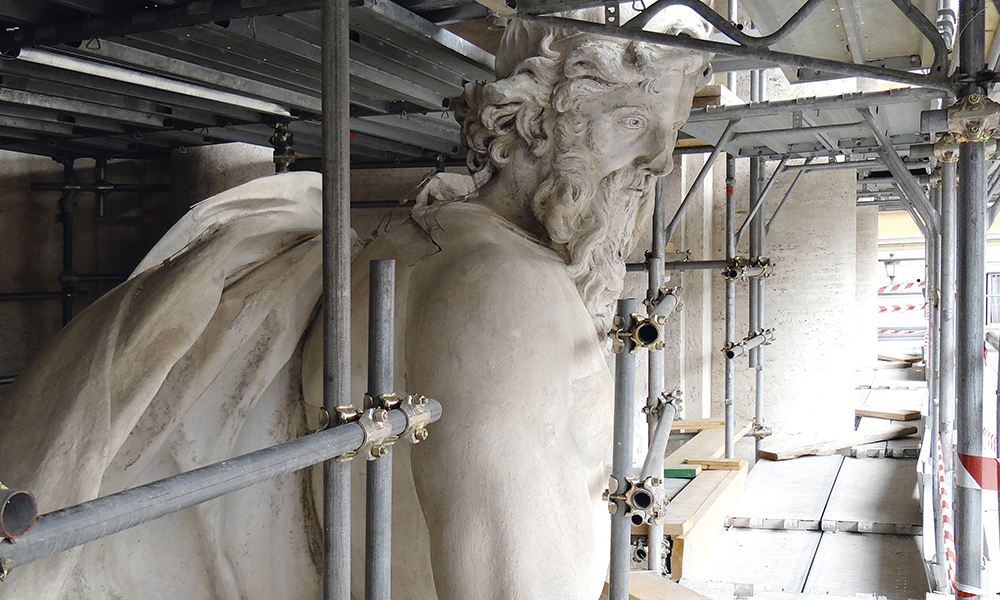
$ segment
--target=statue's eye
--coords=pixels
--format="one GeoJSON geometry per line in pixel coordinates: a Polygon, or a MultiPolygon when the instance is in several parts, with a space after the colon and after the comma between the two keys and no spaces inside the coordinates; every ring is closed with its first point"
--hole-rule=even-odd
{"type": "Polygon", "coordinates": [[[639,116],[629,116],[621,119],[621,125],[628,129],[640,129],[644,128],[646,124],[645,119],[639,116]]]}

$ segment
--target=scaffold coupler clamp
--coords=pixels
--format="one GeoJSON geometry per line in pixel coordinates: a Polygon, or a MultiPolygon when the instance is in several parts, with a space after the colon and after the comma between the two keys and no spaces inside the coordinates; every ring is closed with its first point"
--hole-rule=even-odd
{"type": "Polygon", "coordinates": [[[768,277],[772,275],[774,263],[767,257],[758,257],[752,258],[736,257],[731,260],[729,265],[722,272],[723,276],[728,280],[742,280],[746,281],[752,278],[761,277],[768,277]]]}
{"type": "Polygon", "coordinates": [[[640,525],[645,522],[655,522],[651,519],[659,519],[662,523],[662,511],[659,500],[659,487],[662,482],[661,478],[651,476],[641,479],[630,477],[625,477],[624,485],[620,484],[616,478],[610,476],[608,489],[602,494],[602,499],[608,502],[609,512],[613,515],[618,514],[621,507],[622,514],[629,517],[633,525],[640,525]]]}
{"type": "Polygon", "coordinates": [[[667,405],[673,406],[676,414],[680,413],[682,406],[682,391],[678,389],[669,392],[662,391],[656,401],[655,405],[647,405],[642,408],[642,412],[646,415],[646,419],[648,423],[654,423],[660,420],[667,405]]]}
{"type": "Polygon", "coordinates": [[[959,99],[955,104],[948,108],[948,130],[957,137],[959,143],[976,142],[986,142],[995,132],[1000,121],[1000,105],[983,94],[974,93],[959,99]]]}
{"type": "Polygon", "coordinates": [[[939,163],[954,163],[958,162],[960,151],[960,145],[957,137],[953,134],[949,132],[941,136],[934,144],[934,154],[939,163]]]}
{"type": "Polygon", "coordinates": [[[625,341],[630,339],[633,343],[630,352],[634,354],[640,349],[661,350],[664,346],[662,339],[662,328],[666,321],[665,316],[653,314],[648,316],[632,313],[633,326],[629,329],[624,329],[624,319],[620,316],[615,315],[613,327],[610,333],[612,341],[612,349],[614,353],[621,353],[625,347],[625,341]]]}
{"type": "Polygon", "coordinates": [[[288,123],[283,121],[279,121],[274,124],[274,133],[269,140],[273,148],[273,161],[275,165],[276,172],[284,172],[289,170],[289,166],[295,161],[296,155],[294,148],[294,135],[288,128],[288,123]]]}
{"type": "Polygon", "coordinates": [[[764,424],[755,421],[752,427],[752,436],[759,440],[765,438],[769,436],[773,433],[771,429],[764,424]]]}
{"type": "Polygon", "coordinates": [[[430,411],[427,407],[428,400],[425,396],[418,394],[412,394],[407,396],[406,400],[401,403],[399,407],[407,419],[407,425],[405,429],[399,437],[406,439],[413,444],[426,440],[428,436],[428,432],[426,426],[430,423],[431,415],[430,411]]]}
{"type": "Polygon", "coordinates": [[[391,426],[387,409],[380,407],[372,407],[363,412],[357,422],[361,426],[364,433],[364,442],[357,450],[348,452],[336,459],[340,461],[350,460],[356,456],[363,456],[370,461],[388,455],[389,447],[397,438],[392,435],[391,426]]]}
{"type": "Polygon", "coordinates": [[[654,297],[647,297],[643,302],[647,309],[648,315],[662,317],[664,321],[680,303],[679,297],[681,288],[678,286],[673,288],[661,287],[654,297]]]}

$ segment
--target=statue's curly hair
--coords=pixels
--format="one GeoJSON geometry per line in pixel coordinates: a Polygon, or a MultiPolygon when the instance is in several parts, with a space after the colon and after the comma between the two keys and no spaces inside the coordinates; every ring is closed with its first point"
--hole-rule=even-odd
{"type": "MultiPolygon", "coordinates": [[[[669,73],[699,74],[707,81],[710,72],[709,55],[663,47],[657,45],[578,33],[544,24],[514,19],[509,25],[505,38],[519,38],[500,47],[508,56],[498,56],[498,62],[514,63],[511,67],[498,68],[499,79],[494,83],[474,82],[466,84],[463,95],[454,103],[456,119],[462,124],[462,139],[468,150],[467,165],[480,184],[508,164],[517,145],[523,141],[534,155],[542,157],[551,147],[552,121],[557,114],[573,111],[574,99],[580,94],[607,91],[621,85],[647,84],[669,73]]],[[[682,21],[670,25],[667,33],[700,33],[682,21]]]]}

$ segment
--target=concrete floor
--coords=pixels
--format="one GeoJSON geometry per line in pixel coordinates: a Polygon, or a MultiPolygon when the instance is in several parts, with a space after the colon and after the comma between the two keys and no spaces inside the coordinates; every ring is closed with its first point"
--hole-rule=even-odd
{"type": "MultiPolygon", "coordinates": [[[[914,455],[920,443],[919,437],[897,441],[892,450],[886,442],[853,449],[856,457],[840,455],[802,458],[776,462],[760,460],[751,472],[745,494],[729,519],[733,525],[723,535],[700,570],[681,583],[716,600],[730,600],[741,597],[766,598],[798,598],[821,595],[825,598],[869,596],[898,600],[923,598],[929,589],[920,550],[922,520],[917,484],[917,458],[887,458],[914,455]]],[[[910,379],[919,375],[916,370],[897,371],[866,371],[860,374],[858,404],[921,408],[927,393],[924,382],[910,379]]]]}

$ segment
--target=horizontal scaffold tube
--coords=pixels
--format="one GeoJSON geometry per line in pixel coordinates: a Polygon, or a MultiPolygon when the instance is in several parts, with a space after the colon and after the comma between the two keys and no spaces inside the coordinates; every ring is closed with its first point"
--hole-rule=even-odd
{"type": "Polygon", "coordinates": [[[750,350],[761,345],[772,341],[771,332],[769,329],[750,336],[741,342],[734,345],[726,350],[726,358],[732,359],[745,354],[750,350]]]}
{"type": "MultiPolygon", "coordinates": [[[[357,449],[364,443],[365,435],[359,422],[351,422],[290,441],[97,499],[39,517],[33,528],[13,544],[8,541],[0,542],[0,559],[11,559],[16,567],[128,529],[192,506],[279,476],[340,456],[357,449]]],[[[389,418],[393,435],[399,435],[407,426],[407,416],[399,409],[390,411],[389,418]]],[[[431,422],[435,421],[441,416],[441,404],[433,399],[427,401],[431,422]]]]}

